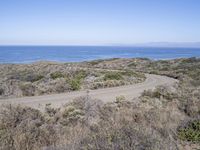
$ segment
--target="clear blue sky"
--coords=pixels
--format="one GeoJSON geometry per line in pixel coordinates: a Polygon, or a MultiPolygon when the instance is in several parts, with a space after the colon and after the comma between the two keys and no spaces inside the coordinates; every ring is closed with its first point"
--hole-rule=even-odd
{"type": "Polygon", "coordinates": [[[0,44],[37,44],[35,45],[45,44],[88,45],[121,44],[130,44],[152,42],[159,42],[163,41],[168,42],[195,42],[200,41],[200,0],[0,0],[0,44]]]}

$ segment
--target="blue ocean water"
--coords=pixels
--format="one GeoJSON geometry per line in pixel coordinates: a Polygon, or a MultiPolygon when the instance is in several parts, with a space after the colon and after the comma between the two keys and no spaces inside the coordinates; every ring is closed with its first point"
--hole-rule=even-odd
{"type": "Polygon", "coordinates": [[[158,60],[159,59],[168,59],[179,58],[184,57],[182,58],[195,57],[200,57],[200,48],[168,48],[138,47],[104,46],[0,46],[0,63],[31,63],[37,61],[47,61],[70,62],[78,62],[98,59],[117,58],[127,58],[138,57],[154,59],[158,60]]]}

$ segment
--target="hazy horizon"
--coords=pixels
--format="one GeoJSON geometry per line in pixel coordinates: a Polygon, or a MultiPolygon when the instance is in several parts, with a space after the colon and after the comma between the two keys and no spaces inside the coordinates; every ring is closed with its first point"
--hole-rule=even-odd
{"type": "Polygon", "coordinates": [[[67,44],[0,44],[0,46],[59,46],[70,46],[74,47],[78,46],[87,47],[93,46],[102,47],[156,47],[154,48],[158,47],[175,48],[200,48],[200,42],[147,42],[149,43],[144,43],[128,44],[103,44],[99,45],[93,44],[73,44],[75,45],[67,44]]]}

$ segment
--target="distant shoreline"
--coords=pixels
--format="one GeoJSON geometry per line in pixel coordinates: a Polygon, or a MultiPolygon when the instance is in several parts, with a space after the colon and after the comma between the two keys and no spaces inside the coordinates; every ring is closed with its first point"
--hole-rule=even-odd
{"type": "Polygon", "coordinates": [[[138,57],[135,57],[131,58],[115,58],[99,59],[89,60],[77,62],[63,62],[57,61],[41,60],[31,62],[23,63],[0,63],[0,65],[29,65],[36,64],[34,65],[39,64],[73,64],[88,63],[92,62],[105,61],[110,61],[115,59],[118,60],[116,59],[121,60],[119,59],[124,60],[129,60],[133,59],[134,61],[134,59],[138,60],[142,60],[145,59],[143,60],[158,61],[166,61],[164,60],[168,61],[175,60],[187,59],[191,59],[195,58],[196,59],[200,59],[200,57],[194,57],[182,58],[184,57],[177,58],[161,59],[153,59],[138,57]]]}

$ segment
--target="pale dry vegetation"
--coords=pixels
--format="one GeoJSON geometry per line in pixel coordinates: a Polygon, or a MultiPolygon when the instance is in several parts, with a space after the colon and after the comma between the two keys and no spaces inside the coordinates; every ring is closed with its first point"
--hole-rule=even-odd
{"type": "MultiPolygon", "coordinates": [[[[198,147],[199,124],[198,124],[199,108],[196,102],[192,103],[193,105],[187,101],[182,101],[187,97],[180,91],[182,90],[179,86],[171,88],[162,86],[150,91],[145,91],[140,98],[128,102],[123,95],[116,97],[116,102],[104,104],[99,100],[90,99],[90,97],[80,97],[60,108],[52,108],[51,104],[47,104],[44,113],[28,107],[8,105],[1,107],[0,116],[0,145],[2,149],[11,149],[16,150],[31,149],[35,150],[42,149],[62,150],[97,149],[139,149],[137,150],[144,149],[164,150],[173,149],[173,150],[184,149],[188,142],[193,143],[193,147],[198,147]],[[197,107],[198,109],[191,109],[191,107],[197,107]]],[[[194,96],[199,98],[199,93],[194,96]]]]}
{"type": "Polygon", "coordinates": [[[51,108],[50,104],[46,106],[46,111],[43,113],[31,108],[26,107],[9,105],[3,106],[1,110],[0,133],[0,147],[5,150],[10,149],[16,150],[35,149],[33,150],[44,149],[92,149],[150,149],[167,149],[171,147],[176,149],[177,145],[174,141],[174,138],[170,139],[169,135],[174,135],[170,130],[171,129],[175,130],[175,128],[170,128],[166,123],[171,124],[178,121],[174,117],[172,118],[164,117],[170,113],[175,113],[168,110],[163,110],[163,108],[151,108],[147,109],[143,104],[139,105],[135,103],[126,101],[117,101],[113,103],[105,104],[98,100],[92,100],[86,96],[78,99],[71,103],[67,104],[63,107],[59,109],[51,108]],[[158,115],[154,115],[158,112],[162,112],[164,116],[160,118],[158,115]]]}
{"type": "MultiPolygon", "coordinates": [[[[153,61],[146,59],[128,59],[124,61],[121,59],[104,60],[83,64],[81,65],[87,65],[106,68],[111,66],[113,61],[116,64],[115,69],[121,69],[119,66],[143,72],[156,72],[156,74],[167,75],[179,79],[179,82],[173,87],[160,86],[153,90],[144,91],[140,97],[131,101],[126,101],[125,96],[121,95],[117,96],[115,102],[105,104],[98,100],[91,99],[89,96],[78,98],[72,102],[60,108],[52,108],[51,104],[47,104],[44,113],[34,109],[22,106],[16,106],[10,105],[2,106],[0,110],[0,149],[7,150],[37,150],[41,149],[48,150],[108,150],[116,150],[120,149],[127,150],[171,150],[200,149],[200,95],[199,72],[200,60],[196,58],[190,59],[181,59],[165,61],[153,61]]],[[[95,82],[118,81],[122,79],[135,76],[135,73],[124,71],[115,74],[112,72],[90,72],[90,76],[87,76],[87,72],[81,71],[80,75],[77,71],[73,77],[84,85],[91,79],[95,82]]],[[[58,73],[55,80],[62,79],[66,81],[68,77],[63,76],[57,79],[58,73]]],[[[4,93],[4,88],[0,92],[4,93]]]]}
{"type": "Polygon", "coordinates": [[[74,91],[84,89],[94,89],[124,85],[137,83],[142,82],[146,79],[143,73],[139,73],[132,71],[124,71],[122,72],[117,70],[111,71],[113,70],[107,70],[84,67],[81,66],[81,63],[64,63],[66,64],[59,63],[41,62],[36,63],[16,65],[18,64],[0,64],[0,98],[13,97],[31,96],[49,94],[56,93],[60,93],[74,91]]]}

